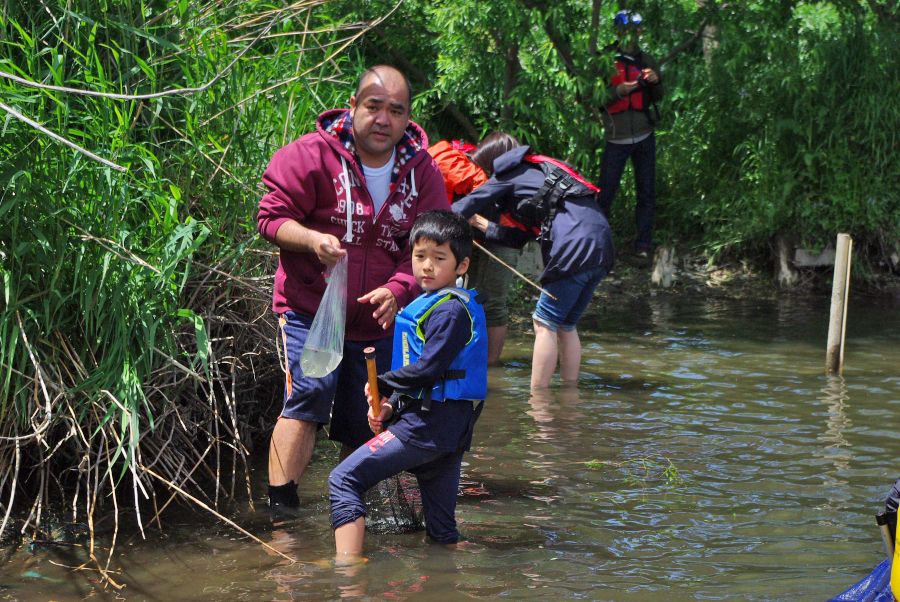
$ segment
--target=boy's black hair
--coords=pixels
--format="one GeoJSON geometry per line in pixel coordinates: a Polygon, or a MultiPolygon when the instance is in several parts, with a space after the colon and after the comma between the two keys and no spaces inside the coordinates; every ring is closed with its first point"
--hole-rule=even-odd
{"type": "Polygon", "coordinates": [[[471,255],[473,244],[473,235],[471,226],[463,216],[447,209],[434,209],[423,212],[416,220],[410,233],[410,242],[411,248],[422,239],[430,240],[439,245],[448,243],[454,255],[458,266],[463,260],[471,255]]]}

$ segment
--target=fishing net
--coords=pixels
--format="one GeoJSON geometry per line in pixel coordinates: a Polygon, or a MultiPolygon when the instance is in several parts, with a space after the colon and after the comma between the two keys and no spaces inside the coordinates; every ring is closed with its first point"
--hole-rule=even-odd
{"type": "Polygon", "coordinates": [[[424,520],[421,501],[421,496],[415,476],[406,471],[393,477],[383,480],[366,492],[363,500],[366,508],[365,526],[368,531],[378,534],[392,534],[411,533],[424,530],[424,520]]]}
{"type": "MultiPolygon", "coordinates": [[[[403,472],[378,483],[365,493],[363,500],[366,510],[365,526],[370,532],[384,534],[410,533],[424,530],[424,523],[420,492],[417,479],[411,473],[403,472]]],[[[364,349],[367,366],[369,392],[367,393],[372,415],[376,416],[380,415],[381,410],[377,379],[374,346],[364,349]]]]}

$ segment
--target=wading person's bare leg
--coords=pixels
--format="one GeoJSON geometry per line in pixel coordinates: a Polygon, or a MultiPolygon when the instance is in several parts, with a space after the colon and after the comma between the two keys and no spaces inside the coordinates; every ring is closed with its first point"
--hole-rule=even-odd
{"type": "Polygon", "coordinates": [[[570,385],[576,385],[580,371],[581,355],[581,348],[580,341],[577,330],[567,331],[560,328],[557,333],[560,357],[560,373],[563,384],[570,385]]]}
{"type": "Polygon", "coordinates": [[[339,562],[354,562],[359,560],[361,556],[365,530],[365,520],[363,516],[351,522],[346,523],[335,529],[336,559],[339,562]]]}
{"type": "Polygon", "coordinates": [[[531,388],[544,388],[548,386],[556,368],[558,352],[557,333],[536,321],[533,321],[535,336],[532,367],[531,388]]]}
{"type": "Polygon", "coordinates": [[[270,442],[268,466],[270,493],[270,502],[275,506],[297,507],[299,500],[295,503],[296,495],[295,485],[299,483],[300,479],[312,456],[318,427],[318,423],[280,417],[276,423],[270,442]],[[278,495],[280,490],[285,495],[278,495]]]}
{"type": "Polygon", "coordinates": [[[507,324],[500,326],[495,326],[487,327],[488,343],[488,366],[499,366],[499,359],[504,345],[507,332],[507,324]]]}

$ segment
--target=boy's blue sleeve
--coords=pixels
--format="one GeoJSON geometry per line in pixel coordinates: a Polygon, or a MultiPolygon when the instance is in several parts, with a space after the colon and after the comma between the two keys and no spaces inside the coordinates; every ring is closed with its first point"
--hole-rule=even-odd
{"type": "Polygon", "coordinates": [[[409,365],[384,373],[378,377],[379,394],[388,398],[397,390],[415,390],[432,387],[443,375],[468,342],[471,336],[472,322],[463,304],[458,299],[453,299],[436,306],[424,323],[425,341],[421,357],[409,365]]]}

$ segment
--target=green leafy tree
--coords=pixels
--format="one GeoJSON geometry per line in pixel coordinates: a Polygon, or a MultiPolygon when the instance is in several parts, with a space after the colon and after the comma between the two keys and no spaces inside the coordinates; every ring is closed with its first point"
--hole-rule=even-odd
{"type": "MultiPolygon", "coordinates": [[[[890,2],[767,0],[739,3],[687,0],[675,3],[637,2],[506,0],[487,4],[465,1],[407,2],[367,40],[366,51],[378,59],[394,60],[421,75],[416,114],[433,136],[478,138],[489,130],[504,129],[544,152],[570,160],[589,176],[596,177],[603,145],[600,92],[613,63],[605,47],[614,40],[609,22],[616,10],[627,7],[641,12],[647,24],[642,46],[660,59],[667,91],[658,132],[659,148],[657,233],[660,241],[694,245],[712,252],[765,252],[774,234],[792,231],[814,247],[847,229],[866,241],[896,240],[897,207],[891,184],[864,192],[863,182],[891,182],[894,169],[885,165],[897,119],[888,101],[898,78],[884,77],[883,67],[893,63],[897,37],[897,4],[890,2]],[[871,66],[862,73],[850,73],[853,64],[871,66]]],[[[617,234],[630,236],[632,183],[625,177],[621,194],[627,202],[617,203],[611,218],[617,234]]]]}

